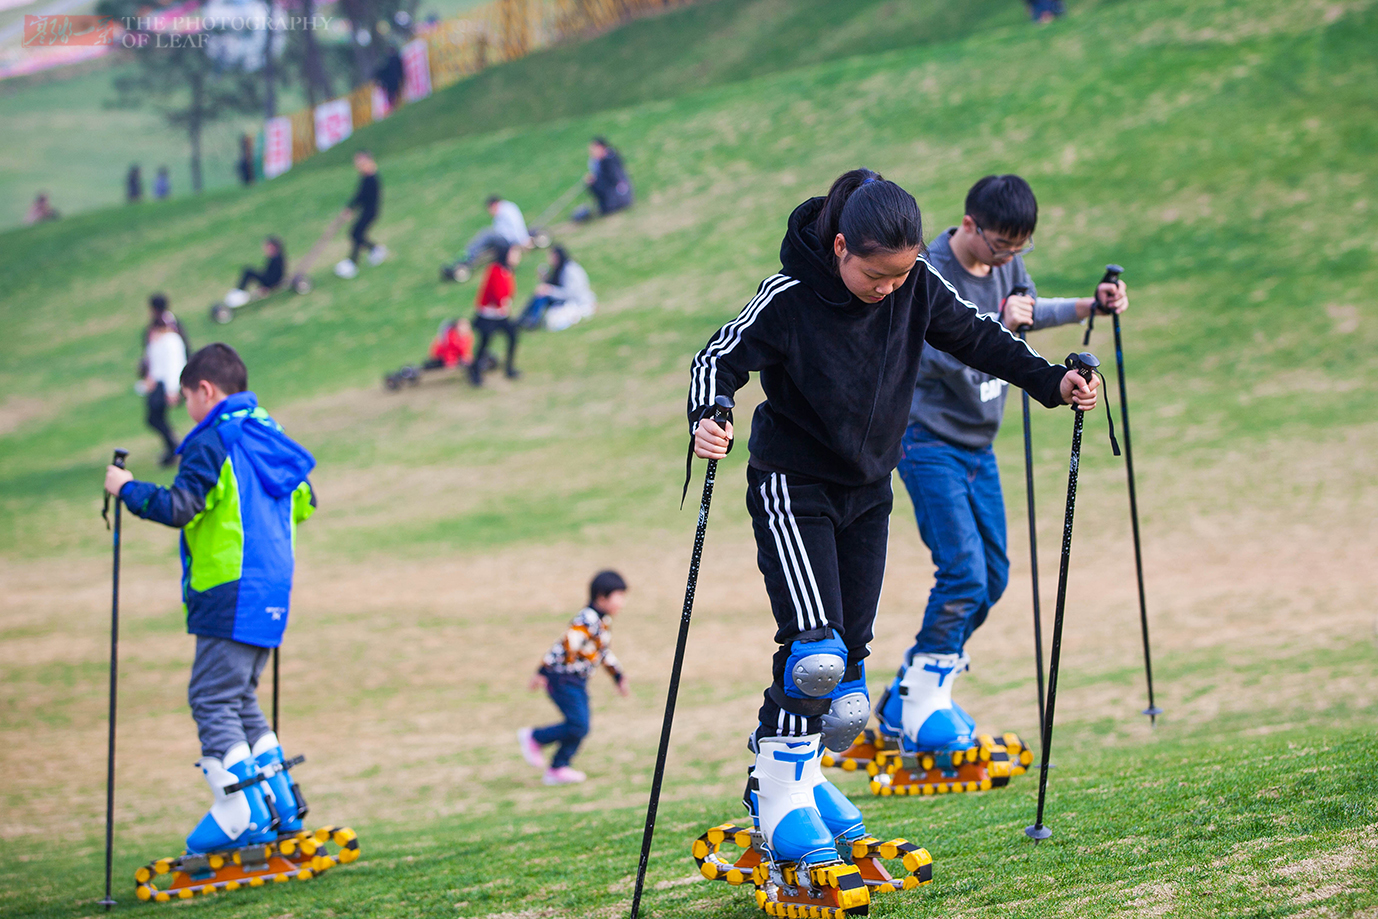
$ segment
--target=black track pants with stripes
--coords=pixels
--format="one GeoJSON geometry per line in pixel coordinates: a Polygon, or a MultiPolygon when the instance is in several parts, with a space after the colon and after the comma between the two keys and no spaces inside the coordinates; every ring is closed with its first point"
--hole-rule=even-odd
{"type": "Polygon", "coordinates": [[[849,651],[849,679],[855,678],[853,667],[867,656],[885,569],[889,519],[893,498],[889,476],[867,486],[852,487],[747,467],[747,502],[758,550],[758,562],[777,623],[776,641],[781,644],[773,660],[773,684],[767,689],[761,710],[758,736],[801,736],[821,731],[821,716],[829,709],[829,701],[796,699],[785,696],[783,679],[792,641],[826,637],[829,629],[839,631],[849,651]]]}

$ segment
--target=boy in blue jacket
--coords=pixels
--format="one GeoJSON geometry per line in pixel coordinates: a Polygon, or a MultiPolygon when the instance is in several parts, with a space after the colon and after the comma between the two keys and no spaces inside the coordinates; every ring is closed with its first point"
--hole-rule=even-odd
{"type": "Polygon", "coordinates": [[[182,592],[188,632],[197,638],[188,696],[203,750],[199,765],[215,797],[209,812],[186,839],[188,852],[197,854],[272,841],[279,834],[300,830],[304,807],[286,773],[281,747],[257,702],[256,689],[271,648],[278,647],[287,623],[294,565],[295,526],[313,513],[317,501],[307,476],[315,464],[312,455],[288,438],[247,389],[247,369],[231,347],[216,342],[198,351],[189,359],[179,381],[188,412],[196,426],[176,451],[182,457],[177,477],[169,488],[135,480],[129,471],[112,465],[107,468],[105,487],[139,517],[181,529],[182,592]]]}

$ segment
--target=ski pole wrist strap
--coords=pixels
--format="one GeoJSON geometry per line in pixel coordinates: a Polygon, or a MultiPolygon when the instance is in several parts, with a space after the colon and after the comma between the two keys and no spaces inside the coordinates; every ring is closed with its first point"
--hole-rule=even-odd
{"type": "MultiPolygon", "coordinates": [[[[694,444],[697,427],[702,420],[713,417],[720,409],[713,405],[707,405],[699,409],[697,418],[691,423],[689,441],[686,457],[686,473],[682,492],[680,509],[682,509],[687,496],[687,490],[692,478],[692,463],[694,456],[694,444]]],[[[729,408],[725,413],[727,422],[732,423],[732,412],[729,408]]],[[[735,443],[735,438],[729,440],[727,451],[729,455],[735,443]]]]}

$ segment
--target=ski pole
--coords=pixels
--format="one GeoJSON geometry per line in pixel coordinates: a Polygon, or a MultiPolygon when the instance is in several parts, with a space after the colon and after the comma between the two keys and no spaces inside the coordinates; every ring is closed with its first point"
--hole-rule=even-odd
{"type": "MultiPolygon", "coordinates": [[[[1144,654],[1148,702],[1148,707],[1141,713],[1150,717],[1151,725],[1156,726],[1156,716],[1162,713],[1162,709],[1155,705],[1150,643],[1138,518],[1126,382],[1122,343],[1120,317],[1118,313],[1111,312],[1116,355],[1119,397],[1120,403],[1135,560],[1141,628],[1144,654]]],[[[1118,281],[1123,270],[1119,265],[1111,264],[1106,266],[1106,273],[1101,283],[1113,283],[1118,281]]],[[[1098,299],[1093,311],[1101,307],[1098,299]]]]}
{"type": "MultiPolygon", "coordinates": [[[[1069,475],[1057,594],[1045,708],[1046,716],[1042,726],[1041,763],[1036,822],[1025,829],[1025,834],[1039,843],[1053,834],[1043,823],[1048,777],[1065,608],[1082,435],[1085,411],[1074,409],[1074,422],[1069,467],[1069,475]]],[[[1091,353],[1070,354],[1065,364],[1090,382],[1099,362],[1091,353]]]]}
{"type": "MultiPolygon", "coordinates": [[[[1030,397],[1025,389],[1022,394],[1023,429],[1026,479],[1026,496],[1031,564],[1032,604],[1039,719],[1040,731],[1044,723],[1045,711],[1045,689],[1041,621],[1041,603],[1038,573],[1036,519],[1031,426],[1030,397]]],[[[1030,288],[1020,285],[1011,290],[1009,296],[1027,295],[1030,288]]],[[[1031,330],[1031,324],[1019,327],[1018,336],[1021,341],[1026,341],[1027,332],[1031,330]]]]}
{"type": "Polygon", "coordinates": [[[273,689],[272,694],[272,723],[274,735],[278,734],[279,726],[279,656],[280,648],[274,648],[272,660],[273,689]]]}
{"type": "MultiPolygon", "coordinates": [[[[695,538],[689,568],[685,595],[674,658],[667,693],[667,699],[644,831],[631,911],[629,919],[637,919],[654,831],[655,822],[684,657],[717,467],[717,460],[713,459],[707,463],[695,538]]],[[[727,416],[734,406],[733,399],[721,394],[715,400],[713,421],[720,426],[727,422],[727,416]]]]}
{"type": "Polygon", "coordinates": [[[543,227],[553,217],[559,214],[578,192],[586,187],[585,183],[582,177],[564,192],[548,207],[537,217],[532,226],[543,227]]]}
{"type": "MultiPolygon", "coordinates": [[[[112,541],[113,549],[111,639],[110,645],[107,786],[105,870],[105,897],[99,902],[108,912],[116,903],[111,894],[112,874],[114,802],[114,781],[116,736],[119,588],[121,533],[121,503],[116,496],[112,541]]],[[[128,450],[115,449],[112,464],[124,469],[128,450]]],[[[111,495],[106,491],[102,515],[109,527],[108,513],[111,495]]]]}

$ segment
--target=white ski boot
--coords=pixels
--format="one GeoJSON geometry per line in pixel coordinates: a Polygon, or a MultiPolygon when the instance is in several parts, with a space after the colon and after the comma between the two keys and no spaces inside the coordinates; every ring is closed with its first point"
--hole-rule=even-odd
{"type": "Polygon", "coordinates": [[[384,262],[389,254],[389,250],[384,246],[379,244],[372,247],[369,252],[368,257],[369,264],[376,267],[384,262]]]}
{"type": "Polygon", "coordinates": [[[774,860],[804,865],[836,860],[835,834],[825,820],[818,805],[819,786],[827,786],[821,795],[831,813],[840,814],[842,809],[834,807],[834,796],[846,800],[822,777],[818,762],[821,751],[819,734],[802,737],[769,737],[756,739],[757,758],[749,784],[749,807],[757,828],[762,832],[765,845],[774,860]]]}
{"type": "Polygon", "coordinates": [[[967,749],[975,744],[975,725],[971,717],[952,701],[952,689],[957,676],[969,668],[970,657],[965,652],[958,654],[914,654],[899,684],[899,693],[902,705],[903,745],[906,752],[923,751],[943,752],[967,749]]]}
{"type": "Polygon", "coordinates": [[[337,263],[334,267],[334,273],[339,277],[343,279],[352,279],[356,277],[358,273],[357,265],[350,259],[346,258],[337,263]]]}
{"type": "Polygon", "coordinates": [[[249,292],[235,287],[224,296],[223,301],[224,305],[233,309],[239,308],[249,303],[251,298],[249,292]]]}

